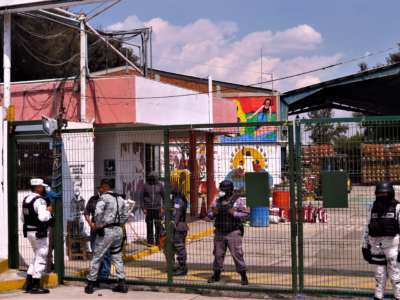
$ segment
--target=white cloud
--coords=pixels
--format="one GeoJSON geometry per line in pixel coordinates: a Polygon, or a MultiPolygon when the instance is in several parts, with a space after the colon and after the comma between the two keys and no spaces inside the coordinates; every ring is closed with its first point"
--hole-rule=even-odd
{"type": "MultiPolygon", "coordinates": [[[[337,62],[341,57],[340,53],[329,56],[304,55],[307,51],[315,49],[324,41],[321,34],[310,25],[303,24],[281,31],[274,32],[269,30],[250,33],[242,37],[237,37],[239,30],[238,25],[233,22],[214,22],[208,19],[200,19],[180,27],[158,17],[147,21],[142,21],[136,16],[130,16],[121,22],[111,25],[107,29],[113,30],[132,29],[144,26],[151,26],[153,30],[153,59],[154,67],[169,71],[204,77],[210,74],[216,79],[245,84],[258,83],[261,79],[261,65],[260,50],[263,49],[263,73],[269,73],[263,75],[263,80],[268,80],[272,77],[268,74],[273,73],[275,78],[290,75],[337,62]]],[[[283,90],[291,89],[319,82],[321,78],[317,73],[279,82],[274,87],[283,90]]],[[[267,83],[264,87],[271,87],[267,83]]]]}
{"type": "Polygon", "coordinates": [[[299,88],[311,85],[316,84],[321,82],[320,78],[319,78],[316,76],[307,75],[299,79],[298,78],[295,88],[299,88]]]}

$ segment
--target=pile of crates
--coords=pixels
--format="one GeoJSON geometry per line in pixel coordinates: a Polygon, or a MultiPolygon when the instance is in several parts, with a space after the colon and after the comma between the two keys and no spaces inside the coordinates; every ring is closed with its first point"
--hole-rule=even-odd
{"type": "Polygon", "coordinates": [[[307,199],[312,199],[315,197],[314,193],[318,185],[320,179],[321,165],[321,159],[324,157],[331,156],[335,154],[334,148],[332,144],[317,144],[315,145],[304,145],[302,148],[302,165],[304,173],[303,175],[304,181],[304,189],[305,193],[304,198],[307,199]]]}
{"type": "Polygon", "coordinates": [[[362,183],[367,184],[375,184],[380,181],[387,179],[393,182],[400,182],[400,144],[361,144],[362,168],[362,183]]]}

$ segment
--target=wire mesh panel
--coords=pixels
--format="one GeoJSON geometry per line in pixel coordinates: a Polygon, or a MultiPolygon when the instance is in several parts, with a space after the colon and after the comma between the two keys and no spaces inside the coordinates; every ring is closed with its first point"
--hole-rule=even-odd
{"type": "MultiPolygon", "coordinates": [[[[65,278],[85,280],[94,251],[93,241],[95,236],[88,223],[85,214],[89,220],[93,217],[95,202],[92,197],[97,195],[100,181],[105,178],[112,182],[115,192],[121,194],[131,205],[129,221],[124,227],[125,238],[123,252],[127,280],[144,283],[177,284],[202,287],[235,288],[249,288],[241,286],[241,276],[237,273],[246,270],[250,288],[274,288],[290,290],[293,286],[292,247],[294,242],[289,212],[288,154],[287,145],[287,126],[277,122],[247,125],[225,124],[221,126],[178,126],[174,128],[160,127],[141,129],[130,127],[106,128],[67,131],[63,133],[62,176],[63,183],[62,200],[64,226],[63,230],[65,278]],[[174,267],[180,267],[176,242],[175,197],[178,192],[187,199],[186,220],[188,231],[184,241],[187,255],[186,264],[189,272],[183,276],[174,275],[174,267]],[[219,221],[221,231],[233,225],[233,242],[228,242],[228,237],[222,236],[216,247],[216,211],[212,217],[209,213],[214,207],[236,218],[235,209],[244,213],[237,224],[230,224],[224,218],[219,221]],[[235,200],[227,210],[215,200],[220,197],[218,187],[223,180],[232,181],[235,200]],[[225,252],[223,265],[219,267],[222,272],[221,280],[213,284],[206,283],[216,269],[215,258],[216,251],[225,252]],[[249,183],[248,174],[260,174],[253,187],[261,191],[259,199],[249,199],[246,187],[249,183]],[[239,257],[243,253],[243,261],[239,257]]],[[[22,200],[28,180],[33,177],[40,177],[50,184],[52,173],[51,143],[46,141],[43,145],[36,142],[18,148],[19,177],[21,182],[18,194],[22,200]],[[41,159],[38,166],[30,167],[39,152],[41,159]],[[33,147],[33,153],[26,154],[26,147],[33,147]]],[[[29,245],[24,241],[20,230],[21,266],[27,266],[32,255],[29,245]]],[[[115,279],[115,268],[111,267],[109,279],[115,279]]]]}
{"type": "MultiPolygon", "coordinates": [[[[302,202],[303,237],[299,244],[303,246],[299,253],[300,267],[300,276],[306,289],[314,289],[369,290],[375,287],[373,276],[373,268],[364,261],[361,254],[361,241],[364,229],[368,221],[368,214],[374,200],[375,184],[383,180],[388,180],[396,184],[400,183],[398,169],[400,158],[398,150],[400,138],[399,123],[395,121],[366,121],[362,122],[348,120],[344,122],[333,120],[305,120],[300,123],[297,145],[300,155],[301,192],[298,196],[302,202]],[[348,203],[346,208],[325,208],[330,206],[326,200],[330,195],[324,195],[324,187],[321,178],[322,173],[333,173],[338,171],[345,173],[348,179],[346,185],[335,189],[347,189],[348,203]]],[[[344,199],[335,199],[339,202],[344,199]]]]}
{"type": "MultiPolygon", "coordinates": [[[[94,252],[94,240],[96,235],[90,227],[85,217],[92,219],[96,205],[94,198],[88,203],[91,198],[99,193],[98,189],[101,179],[108,179],[114,187],[114,191],[130,202],[130,217],[128,222],[124,227],[125,240],[123,250],[127,279],[162,282],[166,280],[165,258],[161,254],[159,247],[162,222],[161,207],[156,207],[160,210],[158,216],[153,223],[153,241],[147,235],[146,216],[147,210],[143,205],[143,189],[146,182],[146,177],[153,173],[159,178],[162,187],[164,178],[161,156],[163,145],[163,131],[120,131],[116,130],[111,132],[97,133],[90,132],[82,133],[68,133],[63,136],[64,150],[63,183],[64,213],[66,240],[66,250],[65,273],[67,277],[84,278],[89,268],[89,264],[94,252]]],[[[114,267],[111,267],[111,274],[107,276],[103,274],[101,279],[115,279],[114,267]]],[[[157,191],[161,200],[165,197],[163,189],[157,191]]],[[[106,254],[105,261],[110,261],[106,254]]]]}
{"type": "MultiPolygon", "coordinates": [[[[172,187],[184,191],[189,202],[187,222],[189,226],[186,242],[188,275],[184,276],[174,276],[174,283],[201,286],[218,286],[224,288],[241,287],[241,276],[237,273],[246,269],[250,288],[271,288],[292,289],[291,246],[289,214],[289,196],[286,169],[286,143],[278,143],[278,133],[287,129],[276,125],[271,126],[249,127],[230,126],[222,128],[203,128],[195,130],[172,130],[170,140],[170,156],[172,187]],[[261,205],[255,206],[247,202],[246,209],[249,215],[243,222],[243,233],[230,235],[237,227],[232,228],[228,217],[218,226],[217,216],[209,213],[216,207],[216,214],[224,214],[224,207],[217,200],[220,196],[219,185],[224,179],[233,182],[234,192],[240,202],[246,203],[246,176],[250,173],[268,174],[259,185],[261,189],[274,189],[283,197],[281,202],[270,202],[268,197],[261,199],[261,205]],[[214,271],[218,269],[222,271],[221,281],[211,284],[207,283],[214,271]],[[223,262],[223,266],[215,261],[217,256],[223,262]],[[220,253],[226,251],[225,260],[220,253]],[[243,253],[244,261],[241,261],[240,253],[243,253]]],[[[175,247],[175,266],[179,268],[179,248],[175,247]]]]}
{"type": "MultiPolygon", "coordinates": [[[[51,180],[52,160],[52,153],[49,141],[48,140],[33,139],[29,140],[18,141],[16,155],[16,178],[18,209],[18,219],[19,219],[22,213],[22,204],[24,199],[30,192],[30,179],[35,178],[43,178],[48,184],[51,180]]],[[[23,226],[22,222],[18,220],[18,235],[19,255],[19,270],[26,270],[33,259],[34,254],[28,240],[23,237],[23,226]]]]}

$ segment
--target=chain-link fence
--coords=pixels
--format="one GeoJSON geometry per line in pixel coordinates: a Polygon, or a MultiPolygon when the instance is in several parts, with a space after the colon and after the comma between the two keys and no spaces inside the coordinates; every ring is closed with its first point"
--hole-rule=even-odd
{"type": "MultiPolygon", "coordinates": [[[[126,238],[123,250],[127,279],[134,283],[188,286],[202,288],[278,290],[295,292],[314,291],[368,293],[373,289],[372,268],[362,260],[360,246],[368,211],[374,199],[374,184],[386,178],[396,184],[400,182],[399,119],[365,118],[359,119],[303,120],[285,123],[225,124],[209,126],[135,127],[110,126],[93,129],[64,131],[63,136],[63,155],[62,166],[63,188],[62,194],[64,229],[54,234],[64,235],[64,274],[67,279],[84,280],[93,254],[93,236],[84,215],[89,199],[96,195],[100,180],[107,177],[115,186],[115,191],[134,201],[129,220],[124,229],[126,238]],[[219,183],[227,179],[233,182],[237,201],[246,203],[249,215],[243,224],[244,234],[234,237],[231,245],[226,241],[216,246],[214,221],[208,213],[216,202],[219,183]],[[179,260],[176,254],[174,218],[175,203],[170,191],[179,192],[188,200],[186,219],[189,228],[186,239],[188,273],[183,276],[173,276],[179,260]],[[327,202],[326,187],[322,184],[323,174],[337,172],[346,175],[346,196],[336,200],[347,204],[340,208],[327,202]],[[163,209],[157,205],[148,208],[145,203],[145,188],[152,173],[158,176],[163,190],[156,190],[162,200],[163,209]],[[221,281],[213,284],[206,283],[215,268],[214,253],[227,250],[221,281]],[[239,271],[237,256],[241,249],[244,254],[245,265],[250,285],[241,287],[239,271]],[[161,237],[166,233],[167,244],[161,237]]],[[[16,134],[17,195],[19,205],[28,191],[29,178],[40,177],[51,183],[52,161],[52,144],[50,139],[29,138],[30,133],[16,134]]],[[[24,270],[32,257],[30,247],[18,230],[20,268],[24,270]]],[[[110,278],[115,278],[112,267],[110,278]]]]}

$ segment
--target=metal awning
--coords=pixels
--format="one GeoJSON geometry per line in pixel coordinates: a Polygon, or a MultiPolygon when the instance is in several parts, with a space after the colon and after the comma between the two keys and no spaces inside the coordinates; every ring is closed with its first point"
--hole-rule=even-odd
{"type": "Polygon", "coordinates": [[[281,95],[281,100],[289,106],[289,115],[298,114],[326,108],[338,109],[350,111],[361,112],[370,115],[391,115],[400,114],[400,63],[390,65],[370,70],[339,78],[313,85],[287,92],[281,95]]]}

